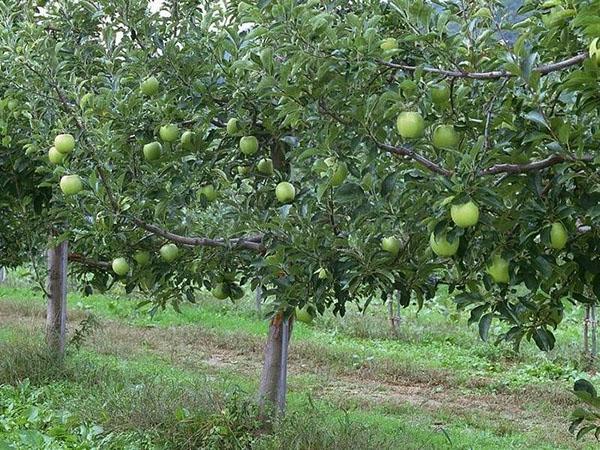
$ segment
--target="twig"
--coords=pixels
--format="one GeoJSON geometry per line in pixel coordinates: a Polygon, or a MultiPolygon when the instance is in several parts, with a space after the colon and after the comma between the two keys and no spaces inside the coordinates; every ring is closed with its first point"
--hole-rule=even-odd
{"type": "Polygon", "coordinates": [[[505,79],[501,86],[488,103],[486,110],[486,119],[484,131],[484,150],[488,150],[490,146],[489,132],[493,110],[494,104],[496,100],[508,82],[508,79],[505,79]]]}

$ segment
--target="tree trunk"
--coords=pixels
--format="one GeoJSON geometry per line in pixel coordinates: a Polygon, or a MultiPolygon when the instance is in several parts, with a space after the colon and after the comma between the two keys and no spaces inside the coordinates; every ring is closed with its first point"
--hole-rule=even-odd
{"type": "Polygon", "coordinates": [[[260,317],[262,313],[262,286],[260,285],[256,287],[255,300],[257,315],[260,317]]]}
{"type": "Polygon", "coordinates": [[[589,355],[589,332],[590,312],[590,308],[587,304],[585,307],[584,328],[583,344],[584,350],[584,356],[586,359],[589,355]]]}
{"type": "Polygon", "coordinates": [[[591,306],[590,322],[591,328],[591,359],[594,363],[597,355],[597,331],[596,310],[596,306],[595,304],[591,306]]]}
{"type": "Polygon", "coordinates": [[[398,326],[399,318],[394,313],[394,301],[392,296],[389,296],[387,301],[388,315],[388,319],[390,323],[391,331],[393,337],[398,337],[398,326]]]}
{"type": "Polygon", "coordinates": [[[259,406],[264,417],[272,412],[275,407],[278,414],[283,414],[285,407],[285,402],[287,387],[287,371],[288,349],[292,331],[292,318],[284,318],[283,313],[278,313],[271,321],[264,355],[264,363],[261,378],[259,392],[259,406]]]}
{"type": "Polygon", "coordinates": [[[64,355],[66,336],[67,308],[66,300],[67,298],[67,275],[68,241],[63,241],[55,247],[48,249],[48,296],[46,326],[46,340],[50,350],[61,357],[64,355]]]}
{"type": "Polygon", "coordinates": [[[0,283],[3,283],[5,279],[6,274],[5,269],[4,267],[0,267],[0,283]]]}

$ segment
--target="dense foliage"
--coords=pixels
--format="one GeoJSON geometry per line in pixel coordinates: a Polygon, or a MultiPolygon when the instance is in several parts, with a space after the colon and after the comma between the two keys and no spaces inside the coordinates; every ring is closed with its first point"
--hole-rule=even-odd
{"type": "MultiPolygon", "coordinates": [[[[594,302],[600,289],[597,162],[599,93],[597,56],[586,57],[592,40],[600,34],[600,2],[525,1],[518,14],[526,18],[512,25],[501,2],[407,1],[259,1],[256,6],[245,2],[165,2],[158,12],[149,12],[145,1],[50,1],[42,8],[24,0],[1,5],[2,162],[2,204],[33,216],[33,205],[44,205],[45,231],[69,238],[74,252],[102,262],[125,256],[133,265],[129,276],[122,278],[130,290],[137,286],[153,294],[159,306],[194,299],[194,289],[202,286],[236,298],[239,283],[264,284],[274,312],[308,304],[310,311],[344,313],[348,300],[366,303],[397,290],[404,306],[433,296],[436,281],[449,284],[460,307],[469,307],[484,339],[494,317],[510,323],[506,339],[533,338],[542,350],[553,347],[552,329],[562,320],[563,301],[594,302]],[[76,147],[58,166],[48,162],[47,152],[60,132],[75,135],[76,147]],[[450,218],[450,208],[470,201],[478,205],[477,225],[461,228],[450,218]],[[58,186],[66,173],[83,178],[83,192],[66,197],[58,186]],[[395,128],[401,112],[419,112],[423,122],[410,132],[395,128]],[[297,191],[293,201],[283,205],[274,194],[279,182],[290,181],[297,191]],[[176,264],[159,257],[158,249],[169,240],[180,247],[176,264]],[[34,183],[33,193],[16,198],[13,188],[24,179],[34,183]],[[152,251],[151,264],[133,263],[133,254],[140,250],[152,251]],[[239,148],[241,136],[257,136],[259,149],[239,148]],[[457,251],[441,250],[431,252],[430,241],[458,244],[457,251]],[[381,238],[396,236],[395,251],[382,251],[381,238]],[[155,141],[162,145],[158,155],[145,155],[144,146],[155,141]],[[569,233],[566,247],[562,231],[551,234],[558,223],[569,233]],[[239,128],[225,125],[237,117],[239,128]]],[[[10,213],[1,242],[25,242],[30,231],[39,236],[43,228],[28,226],[10,213]]],[[[104,268],[83,267],[80,272],[91,285],[105,289],[116,277],[104,268]]]]}

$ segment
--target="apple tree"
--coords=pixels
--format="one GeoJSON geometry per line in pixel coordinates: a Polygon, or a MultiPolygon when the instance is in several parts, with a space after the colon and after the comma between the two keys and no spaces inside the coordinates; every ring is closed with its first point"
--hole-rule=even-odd
{"type": "Polygon", "coordinates": [[[437,283],[448,284],[459,308],[467,308],[485,340],[494,319],[506,323],[501,340],[533,340],[543,351],[554,347],[553,329],[560,324],[565,302],[595,303],[600,292],[597,149],[599,140],[599,2],[525,1],[516,16],[499,2],[348,1],[165,2],[154,12],[142,0],[49,1],[43,9],[23,0],[1,8],[2,82],[26,114],[4,134],[26,140],[40,188],[49,192],[49,218],[69,242],[77,260],[89,263],[76,270],[84,285],[105,290],[117,279],[148,294],[157,308],[195,300],[198,289],[209,289],[216,298],[240,298],[243,286],[260,287],[268,301],[269,332],[260,389],[260,400],[284,408],[287,354],[294,318],[307,321],[327,311],[343,316],[350,301],[363,307],[396,291],[403,307],[415,302],[421,308],[434,296],[437,283]],[[46,156],[52,145],[59,154],[46,156]]]}

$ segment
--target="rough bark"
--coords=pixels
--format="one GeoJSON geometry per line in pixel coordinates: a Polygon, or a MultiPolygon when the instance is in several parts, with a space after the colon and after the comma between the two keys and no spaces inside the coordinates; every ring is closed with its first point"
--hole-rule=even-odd
{"type": "Polygon", "coordinates": [[[66,338],[67,308],[66,300],[67,298],[67,272],[68,250],[68,241],[63,241],[55,247],[48,248],[48,285],[47,290],[48,294],[47,305],[46,332],[46,340],[50,350],[60,356],[64,354],[66,338]]]}
{"type": "Polygon", "coordinates": [[[264,363],[260,381],[259,396],[259,406],[263,415],[267,415],[275,410],[281,414],[284,412],[287,386],[287,358],[289,342],[292,331],[292,319],[284,317],[282,313],[278,313],[271,321],[266,345],[264,353],[264,363]]]}
{"type": "Polygon", "coordinates": [[[5,279],[5,273],[6,275],[5,269],[4,267],[0,267],[0,283],[3,283],[5,279]]]}

